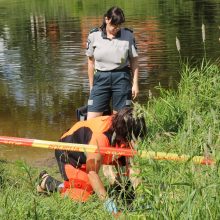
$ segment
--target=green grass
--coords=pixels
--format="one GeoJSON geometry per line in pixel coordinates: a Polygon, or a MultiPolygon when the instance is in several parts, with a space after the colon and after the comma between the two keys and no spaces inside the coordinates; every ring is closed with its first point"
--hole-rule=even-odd
{"type": "MultiPolygon", "coordinates": [[[[219,153],[220,139],[220,68],[218,63],[214,62],[213,63],[203,61],[198,67],[192,67],[188,64],[181,67],[181,74],[182,78],[177,91],[169,91],[159,88],[162,95],[158,98],[153,98],[144,106],[142,106],[147,121],[148,129],[148,136],[139,145],[139,149],[158,151],[170,152],[182,154],[211,156],[217,160],[215,166],[205,166],[193,164],[191,160],[181,163],[166,161],[145,160],[135,157],[136,164],[141,170],[140,176],[142,179],[142,183],[137,190],[136,194],[137,196],[133,203],[133,210],[128,211],[126,206],[120,219],[220,219],[220,176],[219,165],[220,157],[219,153]]],[[[94,196],[89,203],[82,204],[71,201],[67,198],[63,198],[57,193],[50,196],[39,196],[35,191],[39,169],[31,167],[21,162],[17,163],[6,163],[2,161],[0,164],[0,219],[112,219],[113,217],[104,211],[102,203],[94,196]]],[[[58,172],[56,168],[49,168],[50,173],[54,176],[59,176],[58,172]]]]}
{"type": "Polygon", "coordinates": [[[203,62],[200,66],[194,67],[187,65],[183,65],[181,72],[182,78],[177,91],[165,91],[161,88],[161,94],[160,98],[151,100],[148,104],[145,111],[149,129],[149,136],[140,147],[147,150],[170,152],[182,154],[210,156],[216,158],[217,162],[215,166],[210,167],[198,165],[194,165],[190,160],[185,163],[177,163],[165,161],[138,160],[142,169],[141,175],[144,183],[141,188],[143,193],[141,200],[142,205],[149,204],[153,207],[151,211],[146,212],[146,216],[153,219],[220,219],[220,205],[219,190],[220,183],[219,174],[220,124],[220,71],[219,64],[207,62],[203,62]]]}

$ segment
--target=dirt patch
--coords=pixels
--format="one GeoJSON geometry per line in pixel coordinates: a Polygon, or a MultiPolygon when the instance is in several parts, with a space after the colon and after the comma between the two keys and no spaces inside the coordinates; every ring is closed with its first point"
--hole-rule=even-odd
{"type": "Polygon", "coordinates": [[[31,165],[34,167],[45,167],[43,168],[51,167],[49,168],[53,167],[57,167],[57,163],[55,157],[47,157],[49,158],[44,158],[33,161],[32,161],[31,165]]]}

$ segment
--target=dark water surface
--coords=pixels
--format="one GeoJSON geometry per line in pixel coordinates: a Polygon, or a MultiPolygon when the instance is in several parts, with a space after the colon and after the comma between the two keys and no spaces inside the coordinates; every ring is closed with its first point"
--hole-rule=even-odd
{"type": "MultiPolygon", "coordinates": [[[[86,40],[89,30],[100,25],[102,20],[102,16],[109,7],[117,5],[123,8],[126,16],[126,22],[125,26],[133,29],[135,34],[139,52],[140,70],[140,87],[141,93],[138,101],[146,104],[150,91],[154,96],[158,96],[158,90],[154,87],[160,85],[165,88],[175,89],[180,79],[179,72],[179,55],[176,49],[176,35],[181,43],[181,57],[188,57],[194,61],[204,58],[204,45],[202,39],[201,25],[205,23],[206,33],[205,45],[207,58],[215,60],[220,57],[220,29],[220,0],[148,0],[110,1],[96,0],[46,0],[42,1],[36,0],[0,0],[0,135],[27,137],[36,139],[57,140],[62,133],[76,121],[75,110],[87,102],[88,96],[87,59],[85,55],[86,40]]],[[[7,159],[11,160],[24,159],[29,162],[51,156],[53,152],[37,149],[31,149],[0,145],[0,159],[7,159]]]]}

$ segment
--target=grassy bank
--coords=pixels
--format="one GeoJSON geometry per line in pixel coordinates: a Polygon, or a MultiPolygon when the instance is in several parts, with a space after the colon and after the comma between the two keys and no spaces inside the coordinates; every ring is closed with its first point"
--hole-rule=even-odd
{"type": "Polygon", "coordinates": [[[153,208],[145,214],[153,219],[220,219],[220,199],[219,195],[220,191],[219,166],[220,134],[220,69],[218,64],[204,63],[197,67],[192,67],[183,64],[181,72],[182,78],[177,91],[165,91],[161,90],[161,97],[157,99],[151,99],[147,106],[146,116],[149,129],[149,138],[142,144],[142,148],[149,150],[157,151],[172,152],[182,154],[211,156],[217,158],[217,165],[212,167],[195,165],[189,160],[187,163],[177,163],[166,161],[139,161],[142,169],[141,175],[144,183],[142,189],[143,195],[140,201],[141,205],[148,204],[153,208]]]}
{"type": "MultiPolygon", "coordinates": [[[[185,163],[178,163],[167,161],[142,160],[136,156],[135,160],[141,170],[142,185],[138,188],[137,197],[133,203],[133,212],[125,213],[125,217],[121,217],[121,219],[220,219],[220,185],[219,172],[220,118],[220,68],[218,64],[208,63],[203,62],[199,67],[191,67],[188,65],[183,65],[181,71],[182,78],[177,91],[165,91],[161,89],[161,97],[156,99],[152,98],[146,105],[142,107],[145,113],[149,130],[148,137],[139,145],[140,149],[157,151],[172,152],[182,154],[211,156],[216,158],[217,162],[215,166],[208,166],[194,165],[190,160],[185,163]]],[[[62,198],[56,193],[49,197],[45,196],[40,196],[35,192],[36,181],[40,169],[30,167],[22,163],[6,163],[2,161],[0,164],[0,219],[111,219],[112,217],[103,210],[103,204],[99,202],[96,196],[93,197],[91,202],[84,204],[75,203],[67,198],[62,198]]],[[[58,176],[57,170],[54,168],[48,169],[53,175],[58,176]]]]}

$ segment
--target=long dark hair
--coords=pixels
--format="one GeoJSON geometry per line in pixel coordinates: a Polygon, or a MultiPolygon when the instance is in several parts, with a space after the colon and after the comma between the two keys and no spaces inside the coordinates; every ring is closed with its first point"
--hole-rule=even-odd
{"type": "Polygon", "coordinates": [[[103,22],[100,28],[103,30],[107,29],[106,28],[106,25],[105,18],[111,19],[111,24],[113,25],[117,25],[121,24],[125,22],[125,18],[123,10],[120,8],[115,6],[113,7],[112,7],[105,13],[103,18],[103,22]]]}
{"type": "Polygon", "coordinates": [[[143,138],[146,134],[147,133],[147,129],[144,117],[143,116],[137,117],[134,116],[133,112],[133,108],[129,107],[128,107],[119,111],[114,116],[113,114],[112,122],[112,126],[111,130],[113,139],[112,140],[113,147],[116,143],[119,144],[123,142],[130,142],[131,140],[135,141],[139,138],[143,138]]]}

